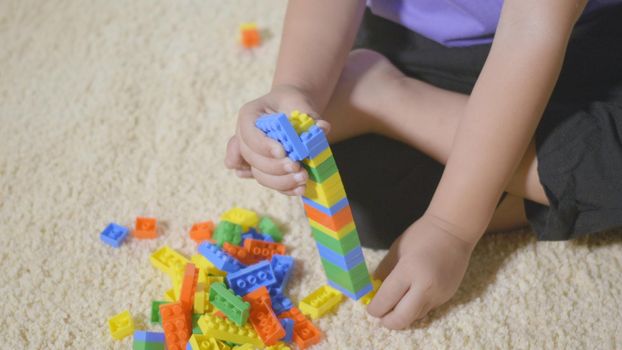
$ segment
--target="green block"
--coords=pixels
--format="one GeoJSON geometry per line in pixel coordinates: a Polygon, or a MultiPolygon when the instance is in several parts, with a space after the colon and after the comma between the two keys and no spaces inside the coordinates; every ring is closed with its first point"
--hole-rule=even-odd
{"type": "Polygon", "coordinates": [[[281,231],[275,223],[269,218],[264,216],[261,219],[258,225],[258,230],[262,233],[267,234],[273,238],[277,242],[282,242],[283,235],[281,231]]]}
{"type": "Polygon", "coordinates": [[[165,350],[166,348],[165,343],[152,342],[136,341],[134,339],[132,347],[133,350],[165,350]]]}
{"type": "Polygon", "coordinates": [[[242,227],[238,225],[224,220],[219,222],[214,232],[214,239],[220,248],[226,242],[228,242],[235,245],[239,245],[241,243],[242,227]]]}
{"type": "Polygon", "coordinates": [[[192,317],[192,333],[195,334],[202,334],[202,332],[199,326],[198,325],[198,321],[202,314],[193,314],[192,317]]]}
{"type": "Polygon", "coordinates": [[[355,248],[360,246],[359,236],[357,230],[355,229],[338,240],[315,228],[311,227],[313,238],[318,242],[330,249],[341,255],[345,255],[355,248]]]}
{"type": "Polygon", "coordinates": [[[371,283],[368,271],[365,262],[363,262],[348,271],[346,271],[326,260],[322,258],[321,261],[328,279],[336,283],[351,292],[355,293],[371,283]]]}
{"type": "Polygon", "coordinates": [[[167,301],[152,301],[151,308],[150,320],[151,324],[161,324],[161,317],[159,307],[160,305],[170,303],[167,301]]]}
{"type": "Polygon", "coordinates": [[[323,162],[317,167],[311,167],[306,164],[302,163],[303,166],[307,171],[310,179],[317,183],[321,183],[327,179],[336,172],[338,171],[336,163],[333,156],[330,156],[323,162]]]}
{"type": "Polygon", "coordinates": [[[236,295],[233,291],[227,288],[224,283],[219,282],[211,283],[209,295],[209,302],[226,315],[233,322],[240,326],[246,324],[249,316],[250,308],[250,304],[244,301],[241,297],[236,295]]]}

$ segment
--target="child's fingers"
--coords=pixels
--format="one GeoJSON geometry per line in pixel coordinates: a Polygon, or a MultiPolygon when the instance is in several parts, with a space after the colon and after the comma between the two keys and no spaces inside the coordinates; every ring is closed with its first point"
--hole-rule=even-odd
{"type": "Polygon", "coordinates": [[[403,236],[400,236],[393,244],[386,255],[379,264],[374,273],[374,278],[384,280],[394,268],[397,263],[399,258],[398,253],[399,242],[403,236]]]}
{"type": "Polygon", "coordinates": [[[241,152],[243,158],[250,164],[252,168],[255,168],[265,173],[273,175],[286,175],[292,173],[300,172],[300,165],[297,163],[286,157],[278,159],[267,157],[255,152],[246,144],[246,140],[243,140],[239,145],[241,152]]]}
{"type": "Polygon", "coordinates": [[[393,310],[384,316],[381,321],[384,326],[390,329],[404,329],[411,325],[418,315],[423,311],[426,306],[426,297],[422,290],[412,286],[407,293],[403,297],[393,310]]]}
{"type": "Polygon", "coordinates": [[[240,148],[239,146],[239,142],[236,136],[232,136],[229,140],[227,144],[225,158],[224,162],[226,167],[230,169],[238,169],[236,170],[250,169],[249,165],[244,159],[241,154],[240,148]]]}
{"type": "Polygon", "coordinates": [[[329,134],[331,130],[331,126],[330,123],[325,120],[324,120],[321,119],[316,121],[316,125],[323,130],[325,134],[329,134]]]}
{"type": "Polygon", "coordinates": [[[380,318],[386,314],[397,304],[407,291],[410,285],[409,279],[404,272],[400,270],[398,265],[393,271],[383,282],[377,293],[368,306],[367,310],[370,315],[380,318]]]}
{"type": "Polygon", "coordinates": [[[285,191],[278,191],[285,195],[290,196],[302,196],[305,192],[305,186],[300,186],[296,188],[291,190],[285,191]]]}
{"type": "Polygon", "coordinates": [[[283,148],[278,142],[268,137],[255,126],[255,122],[262,112],[259,105],[248,104],[241,109],[238,126],[238,130],[241,137],[251,150],[267,158],[283,158],[285,155],[283,148]]]}
{"type": "Polygon", "coordinates": [[[251,169],[239,169],[235,171],[236,175],[241,178],[253,178],[252,172],[251,169]]]}
{"type": "Polygon", "coordinates": [[[293,190],[305,184],[308,177],[306,171],[302,170],[296,173],[278,176],[265,173],[260,170],[253,167],[251,169],[253,176],[257,181],[257,182],[266,187],[274,189],[280,191],[286,191],[293,190]]]}

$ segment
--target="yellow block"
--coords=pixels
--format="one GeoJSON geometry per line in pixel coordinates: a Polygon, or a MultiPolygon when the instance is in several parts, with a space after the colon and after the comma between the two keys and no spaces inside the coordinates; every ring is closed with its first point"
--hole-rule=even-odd
{"type": "Polygon", "coordinates": [[[195,290],[193,309],[195,313],[203,314],[205,311],[206,289],[207,279],[207,274],[205,270],[199,267],[199,273],[197,283],[195,290]]]}
{"type": "Polygon", "coordinates": [[[305,192],[304,196],[313,201],[326,207],[331,207],[338,202],[343,199],[346,195],[339,173],[336,172],[323,182],[318,184],[311,180],[307,181],[305,192]]]}
{"type": "Polygon", "coordinates": [[[201,330],[204,335],[211,336],[219,340],[241,344],[250,343],[258,347],[262,348],[265,346],[249,322],[243,326],[239,326],[227,319],[221,319],[220,317],[210,314],[205,314],[199,318],[198,324],[201,330]]]}
{"type": "Polygon", "coordinates": [[[371,291],[360,299],[359,300],[362,304],[367,305],[369,304],[375,295],[380,286],[382,282],[380,280],[376,279],[372,279],[372,282],[373,290],[371,291]]]}
{"type": "Polygon", "coordinates": [[[251,227],[255,227],[259,224],[260,219],[257,213],[253,211],[247,209],[235,207],[227,211],[221,215],[220,219],[226,221],[242,226],[242,231],[247,231],[251,227]]]}
{"type": "Polygon", "coordinates": [[[192,350],[230,350],[231,348],[225,344],[210,336],[203,335],[199,334],[193,334],[189,340],[192,350]]]}
{"type": "Polygon", "coordinates": [[[322,225],[319,223],[309,218],[309,222],[312,227],[328,235],[337,240],[339,240],[356,228],[354,221],[351,222],[343,226],[339,231],[335,231],[322,225]]]}
{"type": "Polygon", "coordinates": [[[234,347],[233,350],[255,350],[256,348],[253,344],[247,343],[248,344],[239,345],[234,347]]]}
{"type": "Polygon", "coordinates": [[[177,271],[184,271],[186,264],[190,262],[187,258],[171,248],[165,245],[163,247],[151,254],[150,259],[151,263],[157,268],[162,271],[166,273],[172,278],[176,275],[177,271]]]}
{"type": "Polygon", "coordinates": [[[131,315],[129,311],[125,310],[109,319],[108,322],[111,336],[115,339],[119,340],[124,338],[134,333],[134,323],[131,315]]]}
{"type": "Polygon", "coordinates": [[[302,113],[297,110],[293,110],[288,119],[294,128],[297,134],[299,135],[306,131],[316,123],[307,113],[302,113]]]}
{"type": "Polygon", "coordinates": [[[291,350],[291,348],[284,343],[282,342],[278,342],[274,345],[270,346],[265,349],[267,350],[291,350]]]}
{"type": "Polygon", "coordinates": [[[221,276],[225,276],[226,274],[227,273],[218,269],[207,259],[202,255],[200,254],[194,254],[191,258],[192,263],[194,263],[196,267],[200,269],[204,269],[207,273],[209,275],[221,276]]]}
{"type": "Polygon", "coordinates": [[[171,288],[164,293],[164,299],[165,301],[176,302],[177,300],[175,293],[174,288],[171,288]]]}
{"type": "Polygon", "coordinates": [[[343,296],[340,292],[329,286],[324,285],[320,287],[300,301],[299,306],[300,311],[314,319],[316,319],[324,315],[335,308],[343,300],[343,296]]]}
{"type": "Polygon", "coordinates": [[[309,167],[316,168],[330,157],[333,155],[330,146],[323,151],[315,157],[310,159],[305,159],[304,158],[303,163],[309,166],[309,167]]]}

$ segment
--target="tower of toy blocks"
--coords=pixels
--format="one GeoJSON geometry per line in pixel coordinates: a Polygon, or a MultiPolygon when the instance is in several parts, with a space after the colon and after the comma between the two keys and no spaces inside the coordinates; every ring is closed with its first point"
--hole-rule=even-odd
{"type": "Polygon", "coordinates": [[[281,143],[290,159],[300,161],[309,174],[309,178],[302,200],[329,284],[350,298],[358,300],[373,289],[350,208],[337,166],[324,133],[308,115],[294,111],[289,118],[283,113],[265,115],[256,120],[256,126],[269,137],[281,143]]]}

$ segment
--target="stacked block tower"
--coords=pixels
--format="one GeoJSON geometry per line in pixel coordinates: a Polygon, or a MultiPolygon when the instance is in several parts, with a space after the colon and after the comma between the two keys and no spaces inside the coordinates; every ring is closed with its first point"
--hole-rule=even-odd
{"type": "Polygon", "coordinates": [[[312,118],[305,114],[295,111],[288,117],[282,113],[265,115],[256,120],[256,126],[268,136],[281,144],[290,159],[301,162],[310,176],[302,199],[304,207],[329,285],[355,301],[372,291],[372,285],[347,197],[335,160],[323,130],[317,126],[312,118]]]}

